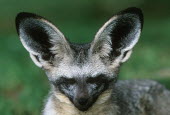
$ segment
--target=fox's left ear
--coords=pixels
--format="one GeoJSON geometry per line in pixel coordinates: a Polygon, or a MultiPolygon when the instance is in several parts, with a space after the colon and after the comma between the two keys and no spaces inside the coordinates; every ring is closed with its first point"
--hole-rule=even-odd
{"type": "Polygon", "coordinates": [[[109,21],[104,24],[102,28],[98,31],[91,45],[91,49],[92,54],[96,54],[103,58],[104,57],[112,57],[115,59],[119,58],[119,62],[121,63],[126,61],[130,56],[133,47],[134,47],[138,40],[139,39],[143,24],[143,15],[141,10],[137,8],[129,8],[125,10],[112,17],[109,21]]]}

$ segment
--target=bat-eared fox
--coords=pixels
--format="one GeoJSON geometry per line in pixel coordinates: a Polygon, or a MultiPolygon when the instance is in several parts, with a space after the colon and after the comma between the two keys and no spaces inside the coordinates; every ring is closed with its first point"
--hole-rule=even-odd
{"type": "Polygon", "coordinates": [[[77,44],[69,42],[60,30],[50,22],[44,18],[35,14],[23,12],[18,14],[16,18],[16,26],[18,34],[23,45],[29,53],[31,58],[36,65],[45,71],[50,83],[51,87],[49,95],[42,113],[44,115],[170,115],[170,91],[169,91],[157,82],[148,80],[117,80],[120,67],[129,58],[136,43],[138,42],[143,25],[143,15],[140,9],[132,7],[124,10],[118,13],[111,18],[99,29],[91,43],[81,44],[77,44]]]}

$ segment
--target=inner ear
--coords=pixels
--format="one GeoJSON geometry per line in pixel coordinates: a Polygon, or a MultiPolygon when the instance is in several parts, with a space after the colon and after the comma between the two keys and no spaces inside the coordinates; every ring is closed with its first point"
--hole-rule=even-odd
{"type": "Polygon", "coordinates": [[[23,45],[30,54],[31,57],[35,64],[41,67],[44,62],[45,64],[45,60],[48,63],[50,63],[51,59],[55,57],[56,59],[60,58],[61,59],[66,53],[66,55],[70,53],[71,51],[70,47],[68,42],[62,33],[50,22],[40,16],[34,14],[28,13],[22,12],[24,13],[19,13],[16,18],[16,25],[17,31],[19,35],[21,41],[23,45]]]}
{"type": "Polygon", "coordinates": [[[129,56],[130,56],[132,48],[134,47],[138,40],[142,29],[143,21],[143,16],[141,10],[137,8],[129,8],[119,13],[114,16],[102,26],[97,33],[93,42],[92,41],[91,50],[93,56],[93,54],[97,54],[101,57],[113,57],[113,59],[118,58],[118,56],[121,56],[119,61],[123,62],[126,61],[129,56]]]}
{"type": "Polygon", "coordinates": [[[43,55],[51,54],[49,49],[53,46],[51,42],[50,44],[50,40],[53,39],[51,35],[52,34],[53,34],[56,32],[46,24],[40,21],[33,19],[34,20],[28,19],[26,20],[22,23],[20,24],[24,25],[20,27],[20,36],[23,42],[26,43],[27,46],[35,52],[37,53],[41,53],[43,55]]]}
{"type": "Polygon", "coordinates": [[[140,21],[137,16],[133,15],[135,16],[129,14],[125,14],[117,18],[116,22],[112,30],[109,35],[111,37],[112,47],[112,53],[114,53],[123,51],[125,52],[133,48],[134,46],[137,42],[138,41],[141,30],[141,25],[140,21]]]}

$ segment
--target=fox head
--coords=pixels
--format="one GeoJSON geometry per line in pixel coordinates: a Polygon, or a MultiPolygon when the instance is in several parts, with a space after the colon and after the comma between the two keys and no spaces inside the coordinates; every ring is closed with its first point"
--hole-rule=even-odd
{"type": "Polygon", "coordinates": [[[51,84],[54,95],[60,93],[67,97],[71,103],[81,111],[86,111],[98,100],[100,95],[105,91],[111,89],[114,85],[117,78],[120,65],[127,60],[130,56],[133,48],[137,42],[139,38],[141,31],[143,23],[143,16],[141,10],[137,8],[129,8],[115,15],[102,26],[96,34],[93,41],[87,44],[75,44],[68,41],[64,35],[60,32],[58,28],[44,18],[40,16],[34,14],[28,13],[19,13],[16,18],[16,26],[18,34],[22,43],[25,48],[29,53],[31,58],[36,65],[41,68],[45,71],[51,84]]]}

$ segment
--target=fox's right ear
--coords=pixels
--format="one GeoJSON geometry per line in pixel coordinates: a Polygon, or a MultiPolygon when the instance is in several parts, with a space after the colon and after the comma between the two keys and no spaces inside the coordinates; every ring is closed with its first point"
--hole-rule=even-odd
{"type": "Polygon", "coordinates": [[[65,54],[69,54],[71,50],[68,42],[62,33],[51,23],[45,19],[40,16],[34,15],[36,14],[26,13],[19,13],[16,18],[16,28],[21,41],[23,45],[30,54],[31,57],[37,66],[46,68],[47,64],[52,64],[52,61],[54,57],[60,58],[61,60],[65,54]]]}

